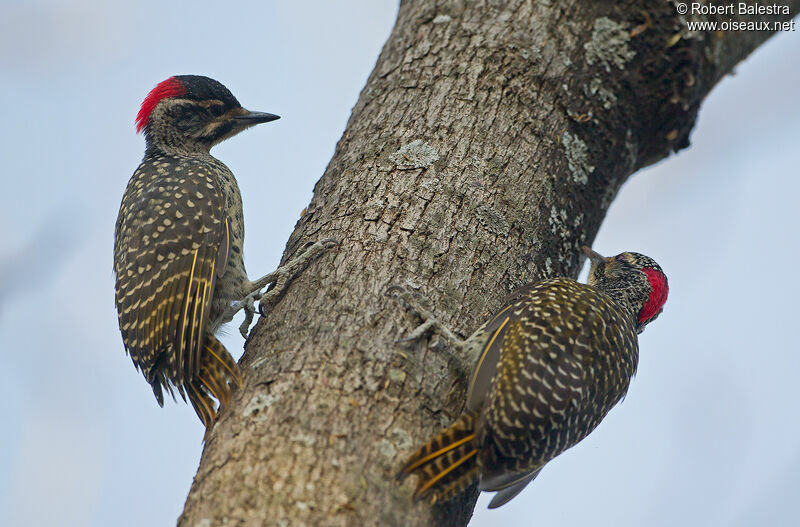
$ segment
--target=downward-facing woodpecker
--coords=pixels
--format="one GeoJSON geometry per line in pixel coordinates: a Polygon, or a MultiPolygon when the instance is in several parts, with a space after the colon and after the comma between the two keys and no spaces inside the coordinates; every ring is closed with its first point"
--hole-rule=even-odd
{"type": "Polygon", "coordinates": [[[252,283],[247,277],[242,255],[244,231],[242,201],[236,180],[226,165],[209,154],[212,147],[252,126],[278,119],[277,115],[246,110],[224,85],[206,76],[185,75],[172,77],[158,84],[144,100],[136,119],[137,132],[144,132],[146,147],[144,158],[129,181],[122,200],[115,229],[114,264],[118,318],[124,347],[151,386],[159,405],[163,405],[163,391],[176,388],[183,398],[187,396],[207,430],[214,421],[220,409],[230,403],[232,388],[240,386],[242,379],[238,364],[213,333],[243,307],[252,319],[252,301],[262,296],[260,290],[268,284],[292,274],[311,256],[329,245],[322,242],[283,268],[252,283]],[[220,403],[217,409],[212,396],[220,403]]]}
{"type": "MultiPolygon", "coordinates": [[[[413,308],[428,320],[420,329],[436,327],[463,349],[473,369],[467,394],[466,409],[458,420],[416,451],[403,466],[400,477],[416,473],[419,477],[414,499],[447,500],[477,481],[481,491],[498,491],[489,505],[491,509],[507,503],[537,476],[546,463],[586,437],[626,393],[638,362],[638,334],[661,313],[668,294],[668,279],[654,259],[629,251],[607,259],[590,249],[583,249],[592,262],[587,285],[565,278],[548,279],[521,287],[505,300],[501,309],[472,335],[461,343],[423,308],[413,308]]],[[[406,290],[399,288],[400,296],[413,306],[415,301],[406,290]]]]}

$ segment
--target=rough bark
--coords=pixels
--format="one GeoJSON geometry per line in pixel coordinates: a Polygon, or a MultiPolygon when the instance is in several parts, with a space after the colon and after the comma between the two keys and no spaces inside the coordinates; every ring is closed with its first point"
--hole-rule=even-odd
{"type": "Polygon", "coordinates": [[[410,284],[427,298],[444,321],[468,335],[510,290],[528,281],[556,275],[576,276],[582,261],[578,247],[592,242],[608,207],[623,182],[637,170],[685,147],[701,102],[716,82],[773,33],[769,32],[690,33],[672,2],[494,1],[402,1],[395,27],[360,97],[336,152],[288,243],[284,261],[306,241],[334,237],[342,243],[315,261],[253,330],[241,363],[247,382],[211,433],[179,526],[336,525],[463,525],[469,520],[477,493],[471,491],[444,505],[410,504],[412,483],[396,484],[394,477],[402,461],[416,445],[453,420],[462,408],[466,383],[436,336],[405,347],[395,343],[419,321],[385,292],[392,283],[410,284]]]}

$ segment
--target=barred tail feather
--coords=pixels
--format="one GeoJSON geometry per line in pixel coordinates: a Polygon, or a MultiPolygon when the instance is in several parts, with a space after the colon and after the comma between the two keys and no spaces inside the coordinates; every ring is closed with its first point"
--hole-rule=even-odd
{"type": "Polygon", "coordinates": [[[242,376],[237,363],[218,339],[212,335],[208,335],[205,343],[200,366],[200,379],[223,407],[229,405],[233,387],[240,388],[242,384],[242,376]]]}
{"type": "Polygon", "coordinates": [[[466,413],[452,425],[440,433],[414,453],[405,464],[398,475],[399,480],[410,474],[415,474],[420,477],[414,494],[414,501],[430,497],[435,501],[447,500],[465,489],[477,480],[479,473],[477,450],[474,440],[474,425],[476,417],[475,413],[466,413]]]}
{"type": "Polygon", "coordinates": [[[198,416],[208,430],[213,423],[216,417],[216,412],[213,401],[200,382],[193,380],[183,384],[190,402],[195,410],[198,416]]]}
{"type": "Polygon", "coordinates": [[[220,408],[230,405],[233,388],[240,388],[242,383],[241,373],[236,362],[219,340],[209,334],[203,347],[200,358],[200,371],[197,378],[184,384],[188,396],[197,414],[208,430],[216,419],[220,408]],[[219,408],[215,408],[212,396],[219,401],[219,408]]]}

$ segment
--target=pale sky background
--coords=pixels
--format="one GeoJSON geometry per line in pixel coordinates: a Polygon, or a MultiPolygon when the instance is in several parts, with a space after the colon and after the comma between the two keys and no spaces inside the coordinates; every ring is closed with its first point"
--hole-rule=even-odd
{"type": "MultiPolygon", "coordinates": [[[[282,119],[247,132],[213,151],[236,173],[244,196],[247,268],[257,274],[275,267],[298,215],[308,201],[395,19],[397,1],[283,2],[245,1],[232,8],[217,2],[124,2],[2,0],[0,7],[0,103],[2,107],[0,225],[0,526],[170,526],[180,513],[200,457],[203,428],[190,406],[170,401],[160,410],[150,388],[123,351],[113,303],[112,246],[114,223],[124,186],[143,155],[143,138],[134,134],[134,120],[140,101],[156,83],[173,74],[204,74],[222,81],[247,108],[280,114],[282,119]]],[[[626,399],[589,438],[551,463],[525,492],[500,510],[486,511],[489,494],[480,499],[471,526],[510,525],[720,526],[795,525],[800,492],[799,353],[795,323],[800,288],[794,276],[798,260],[800,116],[800,34],[787,32],[772,39],[717,87],[703,106],[689,150],[631,178],[613,204],[594,247],[603,254],[637,250],[658,260],[670,278],[670,297],[662,316],[642,334],[639,372],[626,399]]],[[[243,347],[235,323],[224,342],[237,357],[243,347]]]]}

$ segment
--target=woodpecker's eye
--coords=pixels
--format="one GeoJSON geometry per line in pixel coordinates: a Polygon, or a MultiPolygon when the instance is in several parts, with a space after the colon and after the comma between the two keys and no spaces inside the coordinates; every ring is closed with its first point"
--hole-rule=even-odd
{"type": "Polygon", "coordinates": [[[224,113],[225,111],[225,107],[223,103],[219,101],[214,101],[215,104],[212,104],[209,109],[212,114],[216,117],[218,117],[224,113]]]}
{"type": "Polygon", "coordinates": [[[198,102],[198,106],[206,110],[214,116],[218,117],[224,113],[226,109],[225,104],[219,100],[214,99],[212,100],[205,100],[198,102]]]}

